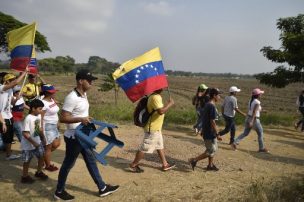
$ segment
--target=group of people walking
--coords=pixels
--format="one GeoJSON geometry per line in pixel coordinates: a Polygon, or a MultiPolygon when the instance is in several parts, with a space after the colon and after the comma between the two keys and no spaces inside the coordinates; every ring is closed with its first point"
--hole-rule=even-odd
{"type": "MultiPolygon", "coordinates": [[[[43,168],[50,172],[58,171],[58,167],[51,163],[51,153],[57,149],[61,143],[58,127],[58,122],[65,123],[67,128],[64,133],[65,148],[65,156],[58,175],[58,182],[54,195],[55,199],[68,200],[73,200],[75,197],[67,192],[65,188],[67,178],[79,155],[82,154],[87,168],[98,189],[98,196],[106,196],[118,190],[119,186],[105,183],[100,173],[93,153],[84,150],[75,135],[75,129],[80,124],[88,125],[91,119],[89,115],[89,103],[86,92],[93,86],[93,81],[97,79],[86,68],[76,72],[76,85],[66,97],[62,105],[60,117],[58,113],[61,105],[55,98],[57,90],[53,85],[47,83],[39,76],[29,75],[29,82],[22,89],[18,84],[27,76],[27,71],[22,72],[18,77],[10,73],[1,73],[2,80],[0,86],[0,118],[2,139],[5,145],[6,160],[13,160],[21,157],[23,164],[21,183],[31,184],[36,181],[29,175],[29,165],[34,155],[38,160],[37,170],[34,176],[41,180],[47,180],[48,176],[43,172],[43,168]],[[11,146],[15,132],[21,145],[21,155],[12,154],[11,146]],[[29,110],[27,115],[23,118],[24,110],[29,110]],[[41,79],[37,83],[37,77],[41,79]]],[[[193,171],[199,161],[208,158],[207,171],[218,171],[219,169],[214,163],[214,157],[218,148],[217,141],[222,141],[222,136],[230,132],[230,144],[233,150],[236,150],[240,141],[246,137],[253,128],[258,134],[259,152],[270,152],[264,145],[263,130],[260,120],[262,110],[260,98],[264,91],[258,88],[253,89],[248,104],[248,112],[244,113],[239,109],[237,101],[237,94],[242,90],[235,86],[229,87],[229,95],[225,97],[220,109],[225,122],[224,130],[219,130],[216,122],[220,116],[216,106],[223,92],[216,88],[209,88],[204,84],[200,84],[192,101],[196,108],[198,118],[194,126],[196,133],[202,135],[206,150],[201,154],[188,160],[193,171]],[[244,132],[235,138],[236,129],[235,118],[236,112],[246,117],[244,132]]],[[[165,113],[175,104],[171,96],[165,105],[161,95],[163,89],[158,89],[151,94],[148,99],[147,108],[151,115],[144,129],[143,138],[134,159],[129,166],[130,172],[141,173],[145,170],[140,166],[140,162],[146,153],[152,153],[156,150],[162,163],[161,170],[166,171],[173,169],[176,164],[167,161],[164,148],[162,129],[165,113]]],[[[299,108],[304,118],[304,90],[299,98],[299,108]]],[[[302,123],[303,132],[303,118],[294,125],[298,128],[302,123]]]]}

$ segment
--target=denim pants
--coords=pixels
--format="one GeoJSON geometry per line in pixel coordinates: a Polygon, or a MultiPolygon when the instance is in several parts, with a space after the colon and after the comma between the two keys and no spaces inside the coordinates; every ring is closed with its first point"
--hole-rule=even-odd
{"type": "Polygon", "coordinates": [[[19,141],[20,142],[21,142],[22,132],[22,121],[14,121],[13,125],[13,129],[15,134],[17,137],[19,141]]]}
{"type": "Polygon", "coordinates": [[[193,128],[197,128],[198,131],[201,131],[202,129],[202,118],[203,108],[199,107],[196,109],[197,115],[197,119],[196,123],[193,127],[193,128]]]}
{"type": "Polygon", "coordinates": [[[80,153],[81,153],[85,162],[87,168],[92,178],[100,191],[102,189],[105,187],[105,182],[103,181],[98,169],[94,155],[90,149],[90,151],[84,150],[77,139],[76,139],[64,137],[64,138],[66,145],[66,149],[65,158],[61,167],[59,173],[58,177],[57,192],[61,192],[65,190],[65,185],[67,178],[68,175],[71,169],[75,164],[77,158],[80,153]]]}
{"type": "Polygon", "coordinates": [[[228,133],[229,131],[230,133],[230,142],[232,143],[234,141],[236,128],[235,125],[235,121],[234,117],[230,117],[225,115],[224,113],[223,116],[225,120],[225,126],[224,130],[223,130],[219,132],[220,136],[222,136],[228,133]]]}
{"type": "Polygon", "coordinates": [[[302,118],[297,122],[297,126],[299,126],[301,123],[302,125],[301,131],[304,131],[304,107],[299,107],[299,111],[301,112],[302,116],[302,118]]]}
{"type": "Polygon", "coordinates": [[[235,144],[239,144],[240,141],[247,136],[248,136],[252,128],[255,130],[258,136],[259,149],[261,150],[264,149],[263,134],[263,129],[259,118],[256,118],[256,119],[253,124],[253,126],[251,129],[249,126],[250,121],[251,123],[252,117],[248,116],[247,115],[245,122],[245,128],[243,133],[237,137],[234,141],[235,144]]]}

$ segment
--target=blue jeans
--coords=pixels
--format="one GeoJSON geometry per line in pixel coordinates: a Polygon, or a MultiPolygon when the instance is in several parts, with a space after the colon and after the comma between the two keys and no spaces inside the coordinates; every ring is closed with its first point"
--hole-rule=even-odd
{"type": "Polygon", "coordinates": [[[13,129],[15,134],[17,137],[19,141],[20,142],[21,142],[22,132],[22,121],[14,121],[13,125],[13,129]]]}
{"type": "Polygon", "coordinates": [[[199,131],[203,130],[202,129],[202,118],[203,108],[199,107],[196,109],[197,115],[197,119],[196,124],[192,127],[195,128],[199,131]]]}
{"type": "Polygon", "coordinates": [[[68,175],[71,169],[75,164],[77,158],[80,153],[81,153],[85,162],[87,168],[92,178],[100,191],[102,189],[106,186],[99,172],[94,155],[90,149],[90,151],[83,149],[78,140],[70,138],[64,137],[64,138],[66,145],[66,149],[65,158],[61,167],[59,173],[58,177],[57,192],[60,192],[64,191],[67,178],[68,175]]]}
{"type": "Polygon", "coordinates": [[[240,141],[247,136],[248,136],[252,128],[255,130],[258,136],[259,149],[261,150],[264,149],[263,134],[263,129],[259,118],[256,119],[253,124],[253,127],[251,128],[249,128],[249,123],[251,122],[252,118],[253,117],[247,116],[245,122],[245,128],[243,133],[237,137],[234,141],[235,144],[239,144],[240,141]]]}
{"type": "Polygon", "coordinates": [[[233,143],[235,136],[236,127],[235,126],[235,121],[234,117],[230,117],[225,115],[224,113],[223,116],[225,120],[225,126],[224,130],[223,130],[219,132],[220,136],[222,136],[228,133],[229,131],[230,133],[230,143],[233,143]]]}

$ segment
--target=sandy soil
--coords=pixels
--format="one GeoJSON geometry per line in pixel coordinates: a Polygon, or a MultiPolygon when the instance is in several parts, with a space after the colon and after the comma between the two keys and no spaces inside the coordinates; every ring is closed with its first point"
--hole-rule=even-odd
{"type": "MultiPolygon", "coordinates": [[[[156,153],[146,156],[141,165],[146,172],[139,174],[128,171],[128,165],[133,159],[138,145],[141,141],[142,135],[142,130],[134,126],[121,125],[116,131],[117,137],[126,144],[122,149],[118,148],[111,150],[107,158],[108,166],[98,165],[106,183],[117,184],[121,186],[117,192],[104,198],[98,198],[97,193],[97,188],[90,176],[81,157],[77,161],[68,178],[66,189],[76,197],[76,201],[227,201],[233,198],[241,198],[250,184],[256,180],[273,181],[286,176],[295,176],[304,173],[304,134],[287,128],[265,129],[265,143],[271,154],[257,153],[258,146],[256,133],[253,132],[239,144],[238,151],[232,151],[228,143],[229,135],[224,136],[224,140],[219,145],[219,149],[215,158],[216,165],[221,169],[217,172],[209,172],[205,170],[207,164],[206,160],[200,162],[195,170],[190,169],[187,159],[203,152],[204,147],[200,136],[195,136],[190,126],[167,126],[164,132],[166,154],[169,162],[175,162],[177,166],[174,170],[166,172],[161,171],[158,157],[156,153]]],[[[31,185],[20,184],[20,178],[22,170],[22,164],[20,160],[6,161],[4,153],[0,153],[0,201],[52,201],[54,191],[57,181],[58,172],[46,172],[50,179],[45,182],[37,181],[31,185]]],[[[60,166],[63,160],[66,146],[62,140],[62,146],[51,155],[56,166],[60,166]]],[[[31,165],[30,174],[34,174],[37,160],[33,160],[31,165]]],[[[12,146],[17,154],[20,145],[17,143],[12,146]]],[[[103,143],[100,143],[98,150],[104,147],[103,143]]],[[[240,126],[237,135],[243,131],[240,126]]]]}

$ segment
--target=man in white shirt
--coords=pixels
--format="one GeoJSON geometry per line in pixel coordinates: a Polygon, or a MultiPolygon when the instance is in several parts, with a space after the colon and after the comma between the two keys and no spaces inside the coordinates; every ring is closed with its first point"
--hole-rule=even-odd
{"type": "Polygon", "coordinates": [[[90,122],[89,111],[89,104],[86,93],[92,86],[92,81],[98,78],[93,76],[87,69],[81,69],[76,75],[77,87],[71,92],[66,96],[62,109],[60,120],[62,123],[66,123],[67,129],[64,134],[64,138],[66,145],[66,155],[58,175],[58,182],[56,191],[54,195],[54,198],[68,201],[72,200],[76,198],[65,191],[65,185],[69,172],[74,165],[79,154],[81,153],[86,164],[88,170],[92,178],[96,184],[99,190],[99,196],[103,197],[112,193],[116,191],[120,186],[112,186],[107,184],[103,181],[98,169],[95,158],[92,152],[88,152],[83,148],[78,140],[75,136],[75,130],[78,125],[82,124],[86,125],[90,122]]]}
{"type": "Polygon", "coordinates": [[[231,86],[229,90],[230,95],[225,97],[223,104],[221,108],[223,117],[224,117],[225,121],[225,128],[221,131],[219,133],[220,136],[222,136],[230,132],[230,140],[229,145],[231,145],[234,141],[236,128],[235,125],[235,112],[237,112],[241,114],[246,117],[246,114],[239,110],[237,102],[236,94],[242,90],[240,89],[235,86],[231,86]]]}

